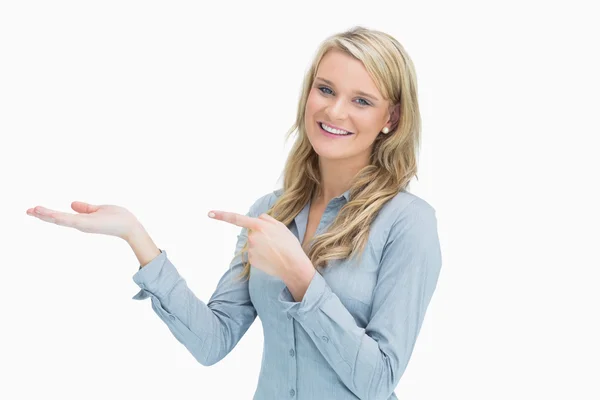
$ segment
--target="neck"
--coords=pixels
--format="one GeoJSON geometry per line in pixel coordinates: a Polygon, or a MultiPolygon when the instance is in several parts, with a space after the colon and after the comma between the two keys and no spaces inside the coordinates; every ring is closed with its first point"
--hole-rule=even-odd
{"type": "Polygon", "coordinates": [[[334,198],[340,196],[350,188],[352,180],[361,169],[368,164],[356,159],[334,160],[329,160],[319,157],[319,165],[322,183],[320,196],[316,197],[313,201],[319,204],[326,205],[334,198]]]}

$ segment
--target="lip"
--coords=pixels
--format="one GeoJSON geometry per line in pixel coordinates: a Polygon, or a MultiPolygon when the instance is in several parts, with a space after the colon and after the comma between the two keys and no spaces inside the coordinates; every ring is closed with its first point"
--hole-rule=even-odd
{"type": "Polygon", "coordinates": [[[317,129],[324,135],[328,137],[336,139],[340,139],[347,138],[353,136],[353,133],[350,133],[346,135],[336,135],[329,132],[323,129],[320,122],[317,122],[317,129]]]}
{"type": "Polygon", "coordinates": [[[318,124],[322,123],[327,125],[335,129],[337,129],[345,131],[351,134],[355,132],[353,132],[348,130],[340,127],[338,127],[334,125],[324,121],[318,121],[317,120],[318,124]]]}

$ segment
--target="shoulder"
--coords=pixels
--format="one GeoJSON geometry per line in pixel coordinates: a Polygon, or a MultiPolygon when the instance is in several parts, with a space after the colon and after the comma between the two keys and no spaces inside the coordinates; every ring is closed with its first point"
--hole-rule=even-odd
{"type": "Polygon", "coordinates": [[[413,194],[405,192],[400,192],[386,204],[389,218],[384,224],[384,230],[380,265],[385,265],[386,271],[398,271],[398,273],[405,274],[407,270],[424,273],[425,278],[435,283],[441,269],[442,261],[440,238],[438,234],[436,211],[433,206],[423,199],[413,194]]]}
{"type": "Polygon", "coordinates": [[[256,217],[270,209],[277,199],[283,192],[282,188],[267,193],[262,195],[254,202],[250,208],[250,214],[255,217],[256,217]]]}
{"type": "Polygon", "coordinates": [[[383,206],[380,212],[381,213],[385,214],[386,218],[397,222],[402,219],[413,216],[435,216],[436,212],[435,208],[428,202],[422,198],[412,193],[403,190],[399,192],[383,206]]]}
{"type": "Polygon", "coordinates": [[[421,238],[425,236],[437,236],[437,218],[435,208],[428,202],[419,196],[403,190],[401,191],[391,199],[382,207],[377,218],[381,221],[386,221],[383,224],[385,233],[384,236],[389,241],[399,236],[421,238]]]}

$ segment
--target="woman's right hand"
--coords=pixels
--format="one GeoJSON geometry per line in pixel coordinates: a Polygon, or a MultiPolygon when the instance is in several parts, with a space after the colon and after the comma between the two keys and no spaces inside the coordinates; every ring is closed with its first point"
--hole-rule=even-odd
{"type": "Polygon", "coordinates": [[[71,202],[71,208],[79,214],[66,213],[48,209],[40,206],[28,209],[26,213],[31,216],[37,217],[41,220],[63,226],[71,227],[83,232],[109,235],[119,237],[127,241],[128,236],[138,228],[140,224],[136,217],[126,209],[122,207],[114,205],[94,205],[77,201],[71,202]]]}

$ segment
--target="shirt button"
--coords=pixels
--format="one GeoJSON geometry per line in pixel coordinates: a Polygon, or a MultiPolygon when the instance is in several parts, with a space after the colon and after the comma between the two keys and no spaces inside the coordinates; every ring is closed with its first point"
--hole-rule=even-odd
{"type": "Polygon", "coordinates": [[[294,349],[290,349],[289,351],[289,355],[292,357],[294,357],[295,353],[294,349]]]}
{"type": "Polygon", "coordinates": [[[291,389],[289,393],[291,398],[292,397],[295,395],[295,390],[293,389],[291,389]]]}
{"type": "Polygon", "coordinates": [[[289,313],[287,313],[287,316],[288,320],[291,320],[292,318],[291,314],[289,313]]]}
{"type": "Polygon", "coordinates": [[[176,319],[175,316],[171,315],[169,316],[170,320],[174,321],[176,319]]]}
{"type": "Polygon", "coordinates": [[[327,336],[323,336],[322,339],[324,342],[328,342],[329,338],[327,336]]]}

